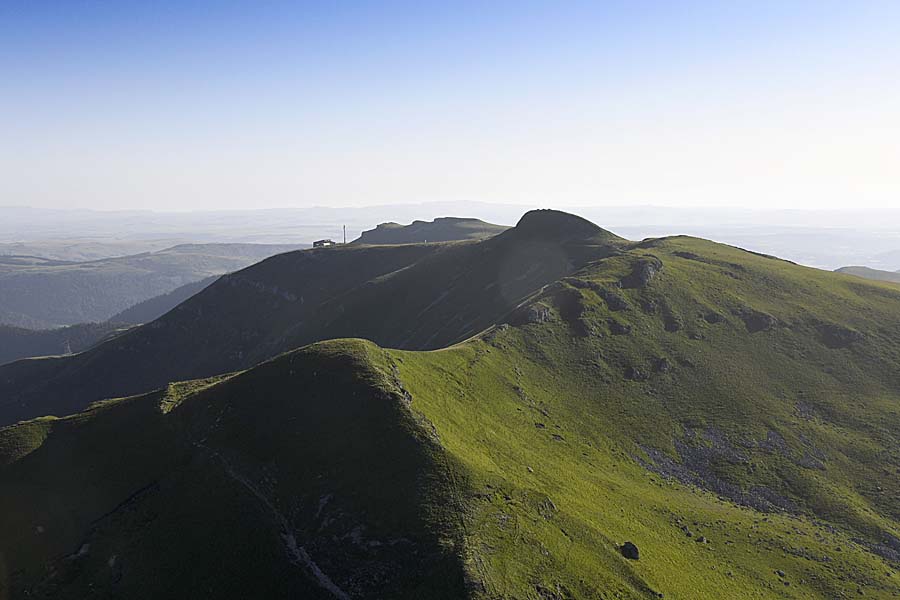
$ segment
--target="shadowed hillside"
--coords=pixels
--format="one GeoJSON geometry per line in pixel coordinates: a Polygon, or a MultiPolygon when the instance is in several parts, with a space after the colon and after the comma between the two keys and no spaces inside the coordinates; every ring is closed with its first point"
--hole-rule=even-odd
{"type": "Polygon", "coordinates": [[[82,415],[63,419],[43,419],[0,431],[0,513],[0,596],[81,598],[95,594],[132,598],[188,597],[343,598],[368,597],[411,598],[459,598],[465,594],[460,525],[447,460],[429,428],[410,411],[407,399],[392,377],[383,352],[359,342],[337,343],[291,354],[230,379],[171,386],[164,392],[100,404],[82,415]]]}
{"type": "Polygon", "coordinates": [[[129,326],[153,321],[214,282],[218,277],[210,277],[178,288],[169,293],[157,296],[124,310],[103,323],[86,323],[51,329],[28,329],[4,325],[0,325],[0,365],[24,358],[69,354],[81,352],[114,335],[126,331],[129,326]]]}
{"type": "MultiPolygon", "coordinates": [[[[86,591],[130,597],[213,595],[217,597],[448,598],[786,598],[895,597],[900,594],[900,295],[894,286],[808,268],[696,238],[676,237],[628,243],[570,214],[528,213],[514,229],[483,242],[327,249],[279,256],[216,283],[165,318],[75,358],[22,361],[1,369],[5,391],[16,390],[32,413],[48,406],[37,399],[77,397],[74,407],[102,393],[96,382],[127,366],[114,343],[131,337],[132,359],[146,370],[170,365],[157,352],[142,360],[137,349],[158,343],[148,332],[169,333],[172,353],[188,342],[200,358],[204,323],[239,323],[234,331],[286,331],[291,324],[315,322],[319,335],[350,336],[354,329],[398,350],[359,340],[330,340],[289,352],[243,372],[165,386],[141,396],[101,402],[70,418],[42,417],[0,430],[0,488],[15,491],[0,498],[0,577],[14,597],[83,597],[86,591]],[[302,293],[318,310],[303,313],[289,297],[302,293]],[[228,313],[216,312],[231,289],[256,291],[233,295],[228,313]],[[190,320],[168,321],[191,306],[190,320]]],[[[215,338],[209,349],[247,339],[240,362],[276,349],[265,335],[215,338]]]]}
{"type": "Polygon", "coordinates": [[[515,228],[482,242],[389,246],[343,246],[282,254],[222,278],[162,318],[78,356],[10,364],[0,370],[0,424],[47,414],[65,415],[83,408],[95,400],[145,392],[175,380],[202,377],[245,368],[287,350],[319,340],[341,337],[363,337],[389,347],[416,349],[440,348],[463,340],[496,323],[532,294],[592,260],[617,252],[623,240],[580,218],[552,211],[529,212],[515,228]]]}
{"type": "Polygon", "coordinates": [[[184,285],[168,293],[153,297],[128,308],[111,317],[107,322],[133,325],[147,323],[160,317],[191,297],[195,295],[213,283],[218,277],[214,276],[184,285]]]}

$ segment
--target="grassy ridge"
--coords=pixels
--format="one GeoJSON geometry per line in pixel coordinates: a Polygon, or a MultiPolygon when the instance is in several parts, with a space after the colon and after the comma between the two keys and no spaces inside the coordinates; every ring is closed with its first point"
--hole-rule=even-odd
{"type": "MultiPolygon", "coordinates": [[[[333,340],[302,348],[235,375],[169,385],[164,391],[103,403],[72,417],[31,421],[0,430],[0,487],[15,493],[0,495],[0,579],[13,593],[78,597],[90,588],[132,596],[403,597],[494,598],[784,598],[897,597],[900,589],[900,292],[893,286],[810,269],[703,240],[679,237],[591,250],[582,237],[572,251],[586,255],[549,284],[538,285],[494,326],[467,341],[432,351],[388,350],[361,340],[333,340]],[[626,540],[639,546],[640,560],[627,560],[619,550],[626,540]]],[[[464,271],[470,291],[479,288],[478,271],[464,271]]],[[[386,278],[403,282],[405,269],[386,278]]]]}
{"type": "Polygon", "coordinates": [[[93,592],[132,598],[181,597],[357,597],[456,598],[465,594],[457,514],[441,448],[410,411],[378,347],[358,341],[339,341],[301,350],[232,377],[173,386],[162,392],[100,403],[84,413],[62,419],[32,421],[0,430],[0,487],[0,597],[81,597],[93,592]]]}
{"type": "Polygon", "coordinates": [[[505,231],[510,227],[484,222],[478,219],[449,217],[442,217],[429,222],[418,220],[404,226],[393,222],[379,224],[375,229],[363,231],[359,238],[350,243],[357,244],[400,244],[455,241],[487,238],[505,231]]]}
{"type": "Polygon", "coordinates": [[[60,416],[81,410],[91,402],[105,398],[143,393],[173,381],[198,378],[249,368],[280,353],[320,340],[359,336],[389,347],[412,349],[439,348],[473,336],[499,320],[536,291],[589,262],[615,252],[625,241],[578,217],[550,211],[527,214],[516,228],[481,242],[387,246],[344,246],[283,254],[224,277],[161,318],[87,352],[59,361],[43,361],[23,369],[19,364],[0,367],[0,425],[49,414],[60,416]]]}
{"type": "Polygon", "coordinates": [[[678,238],[645,245],[633,255],[601,262],[535,300],[551,309],[549,320],[491,332],[483,339],[434,353],[395,353],[415,407],[434,423],[448,452],[463,464],[478,498],[467,529],[471,568],[481,578],[490,597],[532,597],[538,589],[561,590],[561,597],[641,597],[660,590],[668,597],[771,597],[818,598],[863,593],[888,598],[900,592],[896,575],[900,509],[900,426],[895,341],[900,325],[895,290],[861,287],[855,281],[694,239],[678,238]],[[652,254],[664,267],[649,284],[632,290],[614,287],[652,254]],[[622,560],[616,547],[627,539],[636,542],[645,557],[634,563],[622,560]],[[836,323],[860,333],[845,347],[833,347],[836,323]],[[616,293],[629,307],[614,310],[587,284],[616,293]],[[772,317],[771,328],[750,333],[752,316],[761,312],[772,317]]]}

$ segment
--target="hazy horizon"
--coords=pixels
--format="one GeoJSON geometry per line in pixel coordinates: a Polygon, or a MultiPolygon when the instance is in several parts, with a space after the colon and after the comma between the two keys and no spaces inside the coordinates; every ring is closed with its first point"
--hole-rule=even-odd
{"type": "MultiPolygon", "coordinates": [[[[184,243],[308,243],[321,238],[342,239],[344,225],[349,241],[382,222],[408,223],[450,216],[475,218],[502,225],[514,225],[525,212],[538,206],[467,202],[459,203],[435,202],[357,207],[333,207],[171,212],[142,210],[108,211],[0,207],[0,255],[21,254],[67,259],[77,256],[101,258],[156,250],[184,243]]],[[[684,208],[641,206],[597,206],[589,207],[556,207],[575,213],[623,237],[634,240],[680,234],[693,235],[788,259],[805,265],[829,269],[857,264],[885,270],[900,270],[900,212],[896,209],[864,210],[802,210],[792,209],[684,208]]]]}
{"type": "Polygon", "coordinates": [[[708,2],[626,4],[517,2],[513,3],[355,3],[332,7],[308,3],[155,3],[151,5],[53,2],[0,7],[0,127],[0,204],[55,208],[202,210],[327,206],[338,207],[472,201],[560,207],[642,205],[678,207],[826,208],[888,208],[900,205],[900,80],[900,3],[764,2],[740,7],[708,2]]]}

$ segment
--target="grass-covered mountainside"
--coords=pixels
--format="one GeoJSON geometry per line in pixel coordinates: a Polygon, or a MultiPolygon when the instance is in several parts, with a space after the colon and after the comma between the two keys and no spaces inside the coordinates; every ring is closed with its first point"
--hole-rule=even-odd
{"type": "Polygon", "coordinates": [[[503,232],[509,228],[501,225],[497,225],[473,218],[441,217],[429,222],[417,220],[408,225],[403,225],[391,222],[379,224],[375,229],[363,231],[360,237],[353,241],[354,244],[400,244],[485,239],[503,232]]]}
{"type": "Polygon", "coordinates": [[[73,357],[23,361],[0,367],[0,425],[47,414],[60,416],[80,410],[95,400],[146,392],[174,380],[191,379],[247,368],[280,353],[315,341],[344,337],[365,337],[390,348],[436,349],[461,341],[508,317],[517,306],[547,285],[593,261],[616,252],[625,241],[582,219],[561,213],[528,213],[514,229],[484,241],[383,246],[350,245],[281,254],[224,277],[161,318],[73,357]]]}
{"type": "Polygon", "coordinates": [[[850,266],[837,269],[836,272],[853,275],[867,279],[900,283],[900,272],[882,270],[861,266],[850,266]]]}
{"type": "Polygon", "coordinates": [[[136,325],[150,322],[160,317],[212,284],[219,276],[211,276],[198,281],[183,285],[170,292],[156,296],[134,305],[112,316],[108,321],[115,324],[136,325]]]}
{"type": "Polygon", "coordinates": [[[71,262],[24,256],[0,256],[0,323],[34,329],[44,329],[89,322],[103,322],[123,310],[143,301],[171,291],[183,285],[245,267],[272,255],[296,249],[296,245],[245,244],[184,244],[160,251],[84,262],[71,262]]]}
{"type": "Polygon", "coordinates": [[[41,356],[60,355],[81,352],[101,341],[127,329],[127,325],[108,323],[88,323],[48,330],[36,330],[0,325],[0,365],[23,358],[41,356]]]}
{"type": "MultiPolygon", "coordinates": [[[[456,301],[457,285],[476,303],[494,304],[478,276],[499,248],[510,254],[519,243],[541,244],[524,262],[552,277],[543,257],[556,255],[564,266],[550,282],[518,268],[507,282],[519,300],[472,336],[461,331],[403,351],[349,339],[325,341],[288,352],[247,370],[167,386],[132,397],[102,401],[71,417],[40,417],[0,430],[0,591],[12,597],[99,597],[518,598],[894,598],[900,590],[900,291],[893,286],[799,266],[699,239],[678,237],[630,243],[560,213],[529,213],[514,230],[481,243],[365,249],[419,253],[402,266],[351,287],[356,295],[409,273],[453,269],[432,302],[456,301]],[[637,559],[624,556],[627,541],[638,549],[637,559]]],[[[78,372],[94,378],[108,355],[92,351],[73,358],[24,361],[1,369],[5,398],[14,389],[34,408],[41,394],[63,394],[45,380],[78,394],[78,372]]],[[[342,248],[277,257],[241,273],[230,288],[273,286],[263,276],[285,268],[284,283],[299,277],[287,267],[308,261],[362,261],[362,250],[342,248]]],[[[412,312],[407,297],[432,291],[425,279],[420,286],[371,297],[384,320],[397,327],[389,297],[420,327],[442,332],[451,313],[412,312]]],[[[178,331],[165,319],[121,338],[145,341],[145,331],[178,331]]],[[[245,298],[248,313],[278,312],[259,296],[245,298]]],[[[341,293],[340,285],[310,278],[303,289],[341,293]]],[[[213,296],[192,313],[200,326],[213,296]]],[[[219,281],[187,304],[225,289],[219,281]]],[[[172,335],[172,353],[185,338],[172,335]]]]}

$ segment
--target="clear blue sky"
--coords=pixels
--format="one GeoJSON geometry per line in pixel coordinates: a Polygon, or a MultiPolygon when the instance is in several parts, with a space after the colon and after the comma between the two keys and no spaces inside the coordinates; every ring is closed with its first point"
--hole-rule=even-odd
{"type": "Polygon", "coordinates": [[[0,1],[0,204],[169,209],[371,204],[461,199],[553,205],[618,204],[813,206],[900,206],[900,2],[793,1],[663,2],[52,2],[0,1]]]}

